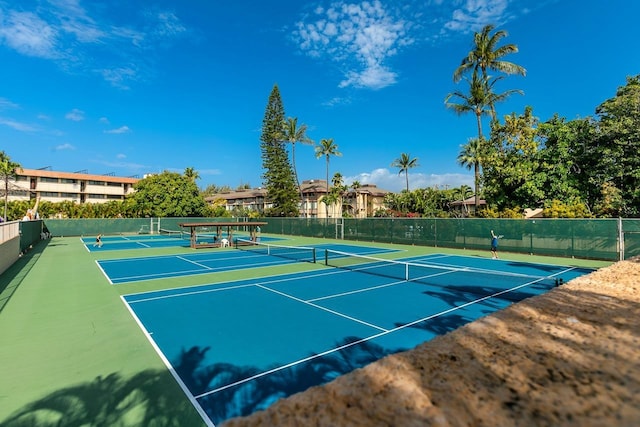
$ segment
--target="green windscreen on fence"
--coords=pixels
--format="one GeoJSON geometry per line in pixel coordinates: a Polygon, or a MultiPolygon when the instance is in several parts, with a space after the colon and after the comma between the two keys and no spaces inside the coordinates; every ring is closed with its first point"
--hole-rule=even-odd
{"type": "Polygon", "coordinates": [[[262,231],[271,233],[376,242],[406,244],[467,249],[490,249],[491,230],[500,235],[499,246],[502,251],[566,257],[574,257],[613,260],[618,259],[618,219],[537,219],[533,220],[517,219],[397,218],[367,218],[363,219],[345,218],[334,219],[298,218],[262,218],[269,223],[262,231]]]}
{"type": "Polygon", "coordinates": [[[622,219],[622,226],[624,242],[624,249],[625,259],[629,259],[635,257],[640,256],[640,220],[636,219],[622,219]]]}
{"type": "Polygon", "coordinates": [[[157,233],[159,229],[179,231],[181,223],[194,222],[240,222],[263,221],[268,223],[261,229],[264,233],[373,242],[390,243],[452,248],[490,250],[491,230],[500,236],[499,247],[501,251],[543,255],[611,260],[618,260],[622,249],[618,239],[623,236],[625,258],[640,255],[640,219],[536,219],[416,218],[296,218],[268,217],[257,220],[241,218],[161,218],[121,219],[48,219],[43,222],[53,236],[65,236],[157,233]]]}
{"type": "Polygon", "coordinates": [[[246,219],[227,218],[183,217],[173,217],[171,218],[117,218],[113,219],[103,218],[81,219],[46,219],[44,222],[52,236],[94,236],[99,234],[106,235],[131,234],[147,234],[158,233],[160,229],[172,231],[180,231],[182,227],[178,224],[192,222],[205,222],[209,223],[220,222],[242,222],[246,219]]]}

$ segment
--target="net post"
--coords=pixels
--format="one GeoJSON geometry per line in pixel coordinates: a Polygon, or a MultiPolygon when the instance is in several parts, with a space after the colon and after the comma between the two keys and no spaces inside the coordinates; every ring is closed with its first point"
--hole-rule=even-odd
{"type": "Polygon", "coordinates": [[[315,263],[316,263],[316,249],[314,246],[312,249],[312,260],[313,258],[312,262],[315,263]]]}
{"type": "Polygon", "coordinates": [[[324,251],[325,257],[324,255],[325,260],[324,261],[326,266],[329,266],[328,259],[328,250],[326,249],[324,249],[324,251]]]}

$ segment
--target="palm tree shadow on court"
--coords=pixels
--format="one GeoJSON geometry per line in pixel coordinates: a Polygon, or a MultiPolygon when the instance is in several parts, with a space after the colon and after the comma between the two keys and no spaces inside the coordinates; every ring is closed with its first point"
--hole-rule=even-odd
{"type": "Polygon", "coordinates": [[[137,425],[148,426],[203,425],[202,420],[188,400],[179,395],[180,391],[171,375],[166,371],[149,369],[125,379],[117,373],[96,377],[93,381],[57,390],[25,406],[0,423],[3,427],[88,426],[137,425]]]}
{"type": "Polygon", "coordinates": [[[394,352],[372,343],[356,343],[361,339],[357,337],[348,337],[335,345],[342,350],[324,356],[314,357],[305,362],[261,376],[259,374],[265,370],[247,366],[236,366],[226,363],[218,363],[207,366],[201,366],[210,347],[195,347],[183,351],[174,365],[176,371],[194,396],[204,395],[197,400],[215,424],[234,417],[248,415],[256,411],[265,409],[276,401],[315,386],[327,383],[339,376],[364,366],[394,352]],[[219,390],[208,395],[206,393],[212,390],[219,390]],[[252,381],[244,381],[251,377],[252,381]]]}

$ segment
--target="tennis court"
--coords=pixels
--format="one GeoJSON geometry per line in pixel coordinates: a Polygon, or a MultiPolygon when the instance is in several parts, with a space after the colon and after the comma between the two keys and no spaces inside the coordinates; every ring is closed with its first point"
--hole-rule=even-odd
{"type": "MultiPolygon", "coordinates": [[[[102,251],[141,249],[172,247],[183,247],[188,248],[190,245],[190,237],[188,232],[182,231],[163,231],[159,234],[134,234],[112,235],[102,236],[102,246],[95,245],[96,241],[96,237],[82,237],[81,239],[86,248],[89,252],[102,251]]],[[[226,234],[218,236],[214,233],[200,233],[198,236],[198,241],[204,243],[214,243],[214,235],[216,240],[226,238],[226,234]]],[[[261,241],[274,241],[280,239],[272,237],[263,237],[261,241]]],[[[234,233],[234,236],[248,238],[248,235],[239,234],[234,233]]]]}
{"type": "MultiPolygon", "coordinates": [[[[587,269],[438,254],[413,257],[396,262],[374,258],[368,253],[350,254],[353,247],[320,248],[324,255],[316,255],[319,264],[326,263],[327,267],[304,272],[127,295],[121,297],[156,350],[205,421],[212,426],[234,416],[246,415],[267,407],[278,399],[326,382],[392,353],[408,349],[522,299],[548,291],[562,280],[567,281],[591,271],[587,269]]],[[[278,258],[277,262],[288,262],[271,255],[260,255],[264,258],[278,258]]]]}
{"type": "Polygon", "coordinates": [[[315,262],[315,251],[328,248],[362,254],[370,254],[390,252],[390,249],[384,249],[351,245],[315,245],[311,247],[298,247],[279,245],[266,244],[262,245],[252,245],[240,246],[246,251],[239,251],[228,248],[222,248],[201,252],[192,251],[183,254],[160,256],[99,260],[95,261],[111,285],[117,284],[148,280],[204,274],[243,269],[265,267],[290,264],[302,261],[315,262]]]}

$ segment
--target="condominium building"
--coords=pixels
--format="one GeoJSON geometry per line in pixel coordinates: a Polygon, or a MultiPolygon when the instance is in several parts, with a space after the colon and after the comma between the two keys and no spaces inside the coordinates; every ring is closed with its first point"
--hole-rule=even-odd
{"type": "MultiPolygon", "coordinates": [[[[302,200],[299,207],[301,216],[312,218],[343,217],[343,214],[358,218],[372,217],[376,210],[384,208],[384,198],[389,191],[377,188],[375,184],[364,184],[356,188],[350,188],[342,196],[342,203],[338,202],[328,206],[324,204],[323,199],[327,192],[327,180],[306,180],[301,183],[302,195],[302,200]]],[[[214,195],[205,199],[210,204],[223,202],[228,211],[239,209],[261,212],[273,206],[267,196],[267,190],[263,188],[255,189],[243,189],[225,192],[214,195]]]]}
{"type": "Polygon", "coordinates": [[[85,173],[52,171],[47,169],[33,169],[19,168],[16,172],[16,180],[9,180],[9,200],[31,200],[40,196],[40,200],[52,202],[71,201],[79,203],[102,203],[114,200],[121,201],[134,190],[133,186],[140,179],[131,177],[118,177],[110,175],[97,175],[85,173]]]}

